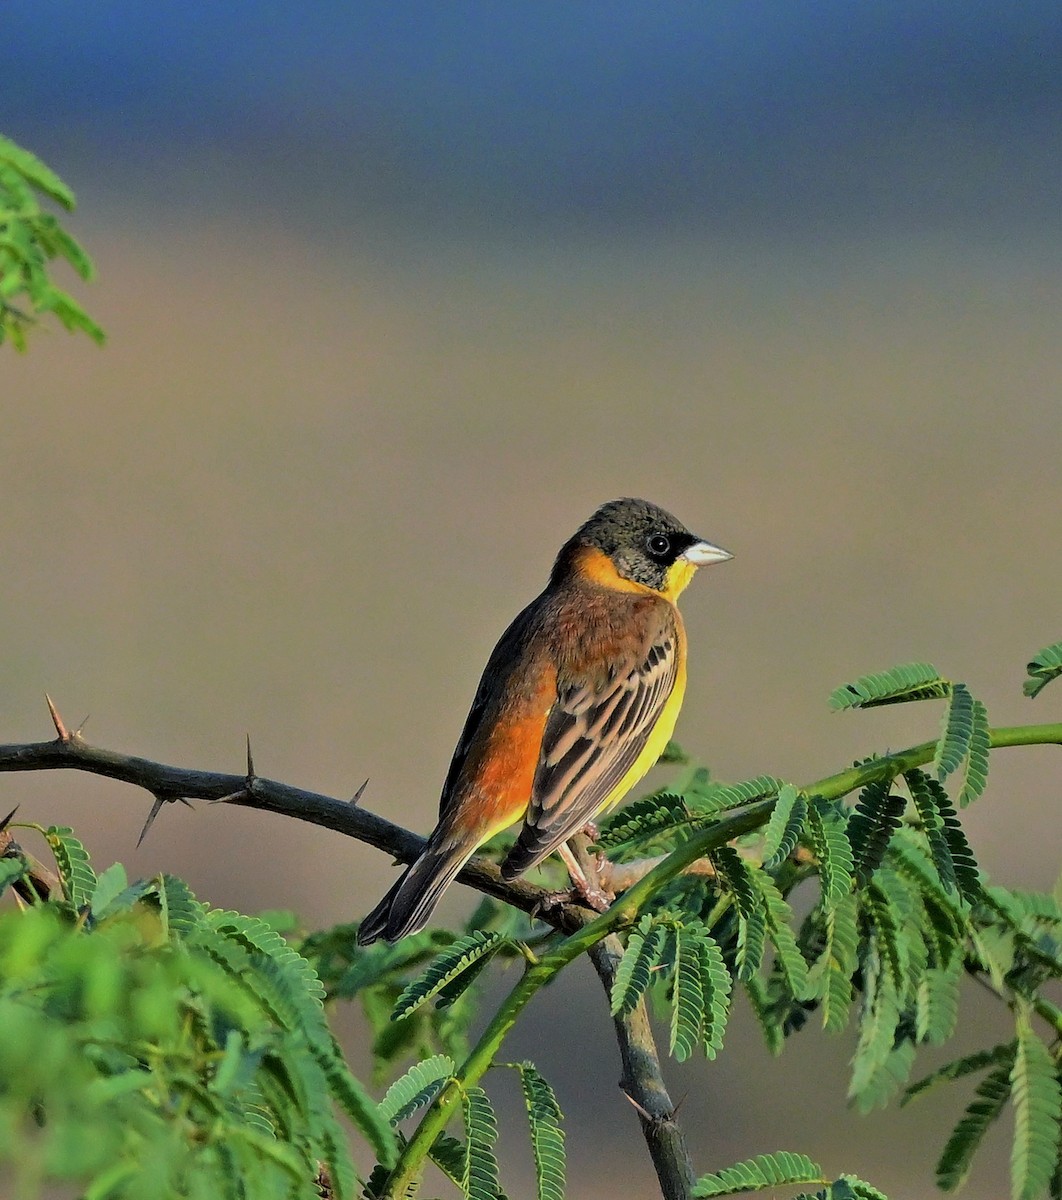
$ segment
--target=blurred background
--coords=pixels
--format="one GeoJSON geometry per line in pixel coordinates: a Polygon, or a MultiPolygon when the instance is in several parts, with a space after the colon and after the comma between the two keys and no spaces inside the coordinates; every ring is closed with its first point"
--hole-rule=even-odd
{"type": "MultiPolygon", "coordinates": [[[[693,652],[679,739],[722,779],[769,773],[806,783],[867,753],[935,736],[940,706],[836,715],[824,703],[831,688],[861,673],[920,658],[970,685],[998,725],[1052,719],[1060,699],[1050,690],[1031,706],[1020,690],[1026,659],[1062,634],[1059,475],[1062,434],[1062,14],[1055,3],[451,3],[68,3],[8,0],[0,14],[0,130],[44,158],[79,194],[71,228],[98,262],[98,284],[67,283],[109,333],[108,347],[42,329],[24,358],[1,352],[0,742],[51,737],[43,691],[97,744],[180,765],[239,772],[249,732],[260,774],[342,797],[370,778],[363,804],[425,833],[433,823],[439,788],[481,668],[502,627],[542,586],[556,548],[600,501],[643,494],[737,556],[701,574],[683,601],[693,652]]],[[[216,906],[294,908],[312,925],[361,916],[394,875],[382,854],[329,833],[242,809],[165,810],[142,849],[133,848],[150,799],[102,779],[57,774],[2,777],[3,812],[75,826],[102,864],[121,857],[135,876],[172,870],[216,906]]],[[[932,1195],[932,1164],[965,1099],[958,1092],[864,1119],[844,1108],[846,1040],[803,1035],[773,1064],[740,1005],[723,1059],[666,1068],[702,1172],[764,1150],[799,1149],[903,1197],[932,1195]]],[[[620,1077],[602,995],[589,970],[575,970],[535,1004],[511,1039],[510,1058],[532,1057],[554,1084],[568,1117],[571,1196],[653,1196],[655,1184],[620,1077]]],[[[999,751],[989,789],[966,822],[981,862],[999,882],[1049,888],[1059,868],[1057,752],[999,751]]],[[[965,1195],[981,1200],[1006,1192],[1006,1144],[989,1144],[965,1195]]],[[[511,1196],[529,1195],[531,1165],[519,1124],[500,1145],[511,1196]]],[[[961,1017],[973,1040],[1005,1018],[971,991],[961,1017]]],[[[506,1116],[520,1105],[508,1081],[489,1082],[506,1116]]],[[[455,887],[440,919],[469,911],[474,897],[455,887]]]]}

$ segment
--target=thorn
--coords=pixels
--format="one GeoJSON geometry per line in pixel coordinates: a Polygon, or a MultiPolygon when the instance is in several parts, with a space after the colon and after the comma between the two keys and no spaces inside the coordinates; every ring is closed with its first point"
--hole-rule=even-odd
{"type": "Polygon", "coordinates": [[[253,781],[256,777],[249,736],[247,733],[246,738],[247,779],[248,781],[248,790],[251,790],[253,781]]]}
{"type": "Polygon", "coordinates": [[[642,1105],[631,1096],[621,1084],[620,1087],[621,1092],[637,1111],[646,1122],[652,1123],[656,1123],[657,1119],[652,1116],[642,1105]]]}
{"type": "Polygon", "coordinates": [[[190,810],[194,812],[196,811],[194,806],[188,798],[182,796],[177,798],[179,802],[190,810]]]}
{"type": "Polygon", "coordinates": [[[2,832],[6,829],[18,810],[18,808],[21,806],[17,805],[0,823],[0,832],[2,832]]]}
{"type": "Polygon", "coordinates": [[[87,714],[80,723],[73,735],[74,738],[80,738],[84,728],[90,718],[91,714],[87,714]]]}
{"type": "Polygon", "coordinates": [[[244,787],[232,793],[222,796],[210,799],[207,803],[214,804],[218,804],[231,802],[240,800],[250,795],[250,788],[244,787]]]}
{"type": "Polygon", "coordinates": [[[352,806],[357,806],[369,783],[368,777],[356,791],[348,803],[352,806]]]}
{"type": "Polygon", "coordinates": [[[64,743],[69,741],[71,736],[50,696],[45,692],[45,697],[49,712],[58,736],[59,741],[64,743]]]}
{"type": "Polygon", "coordinates": [[[137,849],[141,846],[148,832],[155,820],[162,807],[167,801],[166,797],[156,794],[154,802],[137,841],[137,849]]]}

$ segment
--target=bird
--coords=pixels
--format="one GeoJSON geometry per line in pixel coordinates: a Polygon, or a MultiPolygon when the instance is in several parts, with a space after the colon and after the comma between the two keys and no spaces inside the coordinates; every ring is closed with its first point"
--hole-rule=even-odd
{"type": "Polygon", "coordinates": [[[479,845],[522,819],[521,829],[500,870],[504,880],[513,880],[557,850],[571,864],[565,843],[592,820],[618,803],[655,763],[673,734],[686,686],[686,634],[676,601],[699,567],[731,559],[727,551],[691,533],[675,516],[646,500],[625,497],[601,505],[560,548],[545,589],[521,611],[504,632],[485,666],[442,788],[438,822],[423,851],[360,924],[357,941],[366,946],[381,938],[392,943],[423,928],[447,887],[479,845]]]}

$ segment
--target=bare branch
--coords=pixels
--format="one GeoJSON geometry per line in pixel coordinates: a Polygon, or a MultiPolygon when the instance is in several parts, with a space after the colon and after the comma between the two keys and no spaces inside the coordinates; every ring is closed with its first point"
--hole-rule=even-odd
{"type": "MultiPolygon", "coordinates": [[[[319,825],[378,848],[400,862],[411,862],[422,852],[426,839],[357,805],[363,788],[358,791],[352,803],[258,777],[249,754],[247,776],[180,768],[96,747],[69,733],[51,700],[48,705],[59,737],[49,742],[0,745],[0,772],[54,770],[78,770],[125,782],[151,793],[154,803],[140,840],[165,803],[192,799],[226,803],[271,812],[319,825]]],[[[469,861],[458,876],[458,881],[528,913],[538,913],[545,922],[570,933],[595,915],[578,904],[556,904],[553,892],[523,881],[505,882],[496,864],[478,856],[469,861]]]]}

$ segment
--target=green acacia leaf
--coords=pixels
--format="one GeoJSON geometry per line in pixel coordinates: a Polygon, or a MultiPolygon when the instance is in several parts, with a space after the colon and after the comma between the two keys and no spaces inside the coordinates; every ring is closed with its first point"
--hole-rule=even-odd
{"type": "Polygon", "coordinates": [[[847,830],[853,854],[853,868],[856,879],[862,885],[867,884],[884,859],[894,833],[899,829],[906,806],[905,797],[892,792],[892,779],[882,779],[869,782],[863,790],[848,822],[847,830]]]}
{"type": "Polygon", "coordinates": [[[1025,695],[1032,698],[1038,695],[1045,687],[1062,673],[1062,640],[1046,647],[1037,653],[1027,664],[1028,679],[1024,682],[1023,689],[1025,695]]]}
{"type": "Polygon", "coordinates": [[[975,901],[980,897],[982,889],[979,870],[973,854],[949,797],[937,780],[916,769],[911,769],[904,776],[918,812],[934,863],[946,890],[957,889],[966,900],[975,901]]]}
{"type": "Polygon", "coordinates": [[[43,192],[67,210],[72,210],[75,205],[75,198],[72,191],[59,176],[34,155],[4,136],[0,135],[0,162],[6,163],[35,188],[43,192]]]}
{"type": "Polygon", "coordinates": [[[833,710],[876,707],[888,704],[939,698],[949,695],[952,684],[940,676],[935,667],[926,663],[912,663],[895,667],[887,671],[863,676],[834,690],[827,701],[833,710]]]}
{"type": "Polygon", "coordinates": [[[466,1135],[465,1160],[462,1181],[462,1187],[467,1200],[497,1200],[499,1188],[499,1171],[494,1149],[498,1137],[497,1123],[493,1108],[485,1092],[480,1087],[470,1087],[463,1093],[462,1104],[466,1135]]]}
{"type": "Polygon", "coordinates": [[[1060,1134],[1062,1130],[1062,1097],[1056,1067],[1051,1054],[1032,1028],[1027,1009],[1020,1008],[1017,1021],[1017,1051],[1010,1077],[1011,1090],[1015,1113],[1015,1128],[1011,1159],[1012,1196],[1017,1200],[1036,1200],[1045,1193],[1054,1172],[1059,1153],[1060,1134]]]}
{"type": "Polygon", "coordinates": [[[793,1184],[823,1184],[827,1182],[821,1167],[806,1155],[787,1152],[778,1152],[771,1154],[759,1155],[726,1168],[719,1172],[701,1177],[694,1186],[693,1195],[698,1200],[740,1193],[751,1192],[793,1184]]]}
{"type": "Polygon", "coordinates": [[[517,1065],[528,1116],[531,1144],[535,1164],[537,1200],[565,1200],[566,1162],[562,1113],[552,1088],[530,1061],[517,1065]]]}
{"type": "Polygon", "coordinates": [[[633,801],[620,809],[603,823],[599,830],[596,845],[603,849],[611,849],[648,838],[689,823],[691,816],[690,811],[682,797],[671,793],[656,793],[633,801]]]}
{"type": "Polygon", "coordinates": [[[762,854],[764,869],[773,870],[787,859],[797,845],[807,813],[807,799],[793,784],[785,784],[779,791],[775,805],[765,831],[762,854]]]}
{"type": "Polygon", "coordinates": [[[964,684],[956,683],[953,687],[942,721],[942,727],[933,763],[933,767],[937,777],[941,782],[961,765],[969,751],[973,727],[973,697],[964,684]]]}
{"type": "Polygon", "coordinates": [[[984,1070],[991,1066],[998,1066],[1005,1063],[1008,1071],[1014,1060],[1016,1049],[1016,1041],[1011,1041],[955,1059],[932,1072],[907,1088],[900,1105],[904,1105],[942,1083],[953,1081],[984,1070]]]}
{"type": "Polygon", "coordinates": [[[457,940],[438,955],[421,975],[407,985],[399,996],[392,1013],[391,1021],[396,1021],[414,1012],[429,1000],[437,997],[440,1004],[452,1003],[464,988],[461,983],[469,984],[490,958],[503,947],[512,944],[512,940],[500,933],[476,931],[457,940]]]}
{"type": "Polygon", "coordinates": [[[97,885],[97,878],[91,866],[88,854],[83,844],[74,836],[71,827],[51,826],[45,832],[45,837],[52,851],[66,897],[75,908],[80,909],[88,905],[97,885]]]}
{"type": "Polygon", "coordinates": [[[967,756],[962,767],[962,781],[959,793],[959,807],[965,807],[984,793],[987,784],[991,743],[990,728],[986,708],[980,700],[973,700],[973,720],[967,756]]]}
{"type": "Polygon", "coordinates": [[[643,917],[638,926],[631,932],[625,952],[616,970],[611,991],[611,1012],[613,1016],[626,1014],[632,1011],[653,982],[653,971],[659,965],[666,942],[666,932],[663,926],[653,922],[651,918],[643,917]]]}
{"type": "Polygon", "coordinates": [[[766,907],[759,890],[753,882],[753,871],[731,846],[723,846],[709,854],[718,882],[733,898],[739,921],[737,955],[738,978],[744,981],[754,976],[759,969],[765,949],[767,930],[766,907]]]}
{"type": "Polygon", "coordinates": [[[431,1103],[448,1080],[453,1076],[455,1069],[454,1060],[445,1055],[434,1055],[415,1064],[393,1083],[379,1104],[380,1116],[393,1126],[408,1118],[412,1113],[431,1103]]]}
{"type": "Polygon", "coordinates": [[[852,890],[854,863],[851,845],[847,835],[847,822],[843,810],[816,797],[810,803],[807,814],[807,829],[811,846],[818,860],[824,906],[828,907],[840,900],[852,890]]]}
{"type": "Polygon", "coordinates": [[[960,1187],[968,1176],[973,1157],[988,1130],[999,1116],[1011,1092],[1010,1075],[1013,1060],[1000,1062],[978,1085],[974,1097],[950,1136],[938,1161],[936,1169],[937,1186],[944,1191],[953,1191],[960,1187]]]}

